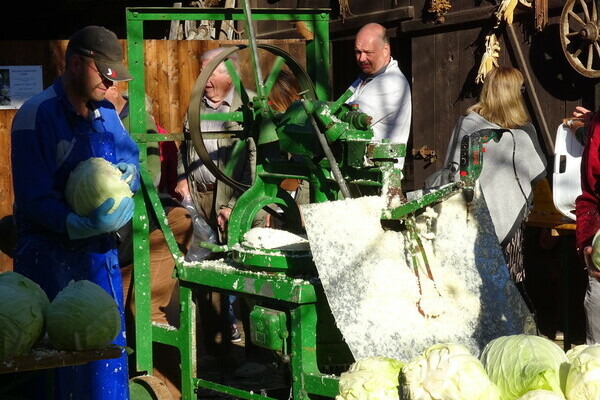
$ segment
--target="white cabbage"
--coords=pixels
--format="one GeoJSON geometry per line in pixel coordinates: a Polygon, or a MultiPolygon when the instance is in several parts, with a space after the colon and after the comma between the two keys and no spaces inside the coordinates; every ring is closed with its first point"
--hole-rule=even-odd
{"type": "Polygon", "coordinates": [[[402,362],[390,358],[373,356],[365,358],[358,361],[351,365],[348,371],[341,374],[339,385],[339,393],[336,397],[336,400],[399,400],[399,394],[398,390],[400,369],[402,368],[402,362]]]}
{"type": "Polygon", "coordinates": [[[589,346],[590,345],[585,344],[581,344],[574,347],[573,347],[566,352],[567,360],[568,358],[569,363],[572,363],[578,354],[589,346]]]}
{"type": "Polygon", "coordinates": [[[79,163],[76,168],[72,171],[67,182],[65,190],[65,196],[68,204],[78,215],[87,216],[95,210],[109,198],[114,198],[115,202],[109,213],[113,213],[124,197],[132,197],[133,195],[126,181],[122,180],[122,172],[115,166],[103,158],[93,157],[79,163]]]}
{"type": "Polygon", "coordinates": [[[50,304],[47,311],[47,332],[51,343],[56,349],[65,350],[87,350],[104,348],[110,344],[120,332],[121,326],[121,321],[117,303],[107,292],[95,283],[85,280],[81,280],[71,283],[57,294],[56,298],[50,304]]]}
{"type": "Polygon", "coordinates": [[[458,344],[436,344],[425,350],[422,355],[416,357],[402,367],[402,392],[405,399],[410,400],[499,400],[499,395],[498,389],[489,379],[481,362],[469,352],[467,348],[458,344]]]}
{"type": "Polygon", "coordinates": [[[489,342],[484,349],[480,358],[486,370],[491,381],[495,383],[500,391],[500,400],[514,400],[533,390],[542,389],[552,391],[562,396],[563,391],[569,366],[568,360],[563,350],[555,343],[542,337],[530,335],[512,335],[500,337],[489,342]]]}
{"type": "Polygon", "coordinates": [[[565,394],[569,400],[593,400],[600,399],[600,344],[588,346],[575,355],[571,364],[567,378],[565,394]]]}

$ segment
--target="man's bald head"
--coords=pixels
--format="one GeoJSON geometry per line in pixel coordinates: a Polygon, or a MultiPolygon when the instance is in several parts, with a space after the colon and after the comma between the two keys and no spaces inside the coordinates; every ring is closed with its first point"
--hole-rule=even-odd
{"type": "Polygon", "coordinates": [[[377,72],[383,68],[389,63],[391,58],[389,41],[385,27],[376,23],[369,23],[361,28],[358,33],[355,40],[355,56],[358,64],[364,74],[371,75],[377,72]]]}

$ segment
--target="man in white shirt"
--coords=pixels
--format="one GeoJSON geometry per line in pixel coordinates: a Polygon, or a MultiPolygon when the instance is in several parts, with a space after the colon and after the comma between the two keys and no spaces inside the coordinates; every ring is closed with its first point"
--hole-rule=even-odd
{"type": "MultiPolygon", "coordinates": [[[[388,139],[393,143],[399,143],[406,144],[409,136],[412,110],[410,85],[408,81],[399,68],[397,61],[391,57],[389,39],[385,28],[381,24],[371,23],[361,28],[355,39],[355,54],[358,65],[362,72],[349,89],[355,93],[348,99],[347,104],[357,104],[360,110],[372,117],[372,128],[374,132],[374,140],[388,139]]],[[[404,157],[397,162],[395,167],[403,168],[404,157]]]]}

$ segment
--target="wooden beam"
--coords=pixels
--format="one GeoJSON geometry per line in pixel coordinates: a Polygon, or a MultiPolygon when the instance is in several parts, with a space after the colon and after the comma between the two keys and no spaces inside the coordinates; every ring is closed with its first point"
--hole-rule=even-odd
{"type": "Polygon", "coordinates": [[[545,114],[534,85],[533,78],[530,71],[516,33],[513,25],[507,25],[507,31],[508,41],[517,61],[518,67],[523,74],[527,92],[527,94],[532,104],[534,113],[542,132],[542,134],[548,154],[554,154],[554,146],[553,133],[551,132],[547,122],[545,114]]]}
{"type": "MultiPolygon", "coordinates": [[[[464,29],[478,26],[490,21],[494,12],[498,6],[481,6],[462,11],[450,12],[444,15],[446,21],[441,24],[436,24],[432,22],[425,22],[420,18],[401,22],[400,27],[401,34],[413,36],[433,34],[440,32],[456,30],[464,30],[464,29]]],[[[564,4],[564,0],[548,0],[548,9],[560,13],[564,4]]],[[[532,9],[518,6],[515,10],[515,18],[525,15],[531,15],[532,9]]]]}
{"type": "MultiPolygon", "coordinates": [[[[373,12],[349,17],[345,18],[343,24],[340,19],[333,20],[329,22],[330,38],[335,39],[352,36],[363,26],[368,23],[375,22],[379,23],[387,27],[395,27],[404,20],[413,19],[415,14],[413,6],[407,6],[392,9],[373,12]]],[[[256,38],[268,38],[272,39],[279,38],[289,38],[300,37],[296,29],[291,28],[277,31],[259,34],[256,38]]]]}
{"type": "Polygon", "coordinates": [[[402,21],[414,19],[415,15],[413,6],[408,6],[373,12],[345,18],[343,23],[339,18],[330,22],[330,38],[338,38],[346,36],[353,36],[363,26],[368,23],[376,22],[387,27],[392,27],[402,21]]]}

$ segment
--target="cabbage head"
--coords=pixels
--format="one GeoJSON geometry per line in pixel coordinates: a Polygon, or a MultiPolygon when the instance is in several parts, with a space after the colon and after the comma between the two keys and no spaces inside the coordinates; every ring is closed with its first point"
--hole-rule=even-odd
{"type": "Polygon", "coordinates": [[[0,361],[9,359],[20,356],[30,350],[41,336],[43,331],[44,317],[44,311],[40,302],[36,296],[32,295],[30,290],[18,285],[6,285],[0,286],[0,361]]]}
{"type": "Polygon", "coordinates": [[[67,182],[65,190],[65,195],[68,205],[79,215],[86,217],[95,210],[109,198],[115,198],[115,203],[109,213],[113,213],[124,197],[132,197],[133,195],[126,181],[121,180],[122,174],[118,168],[103,158],[97,157],[93,157],[79,163],[76,168],[72,171],[67,182]]]}
{"type": "Polygon", "coordinates": [[[542,389],[538,389],[526,393],[526,394],[519,398],[518,400],[561,400],[565,398],[561,395],[554,392],[542,389]]]}
{"type": "Polygon", "coordinates": [[[588,346],[576,355],[571,364],[567,378],[565,394],[569,400],[591,400],[600,399],[600,345],[597,344],[588,346]]]}
{"type": "Polygon", "coordinates": [[[467,348],[458,344],[450,343],[446,344],[436,344],[426,349],[423,353],[403,366],[401,381],[403,398],[409,400],[437,400],[441,399],[464,400],[499,400],[499,393],[497,387],[490,381],[483,366],[479,360],[471,354],[467,348]]]}
{"type": "Polygon", "coordinates": [[[566,353],[567,358],[570,364],[572,363],[579,353],[589,347],[590,346],[586,344],[582,344],[571,348],[566,353]]]}
{"type": "Polygon", "coordinates": [[[595,235],[592,241],[592,252],[591,256],[592,260],[592,264],[596,267],[595,268],[600,270],[600,230],[598,230],[595,235]]]}
{"type": "Polygon", "coordinates": [[[495,383],[500,391],[500,400],[514,400],[533,390],[542,389],[552,391],[562,396],[564,390],[569,365],[568,360],[563,350],[555,343],[547,339],[537,336],[520,334],[500,337],[489,342],[484,349],[480,357],[491,381],[495,383]]]}
{"type": "Polygon", "coordinates": [[[83,350],[100,349],[106,347],[116,338],[121,328],[121,321],[117,303],[106,291],[96,284],[87,280],[81,280],[75,282],[71,282],[68,286],[61,290],[50,304],[47,311],[47,333],[52,346],[60,350],[83,350]]]}
{"type": "Polygon", "coordinates": [[[32,297],[38,301],[44,313],[49,305],[49,300],[45,291],[36,283],[23,275],[9,270],[8,272],[0,273],[0,287],[9,286],[15,287],[15,286],[27,291],[32,297]]]}
{"type": "Polygon", "coordinates": [[[365,358],[358,361],[351,365],[348,371],[341,374],[339,385],[339,393],[336,397],[336,400],[399,400],[399,394],[398,390],[400,369],[402,368],[402,362],[391,358],[374,356],[365,358]]]}

